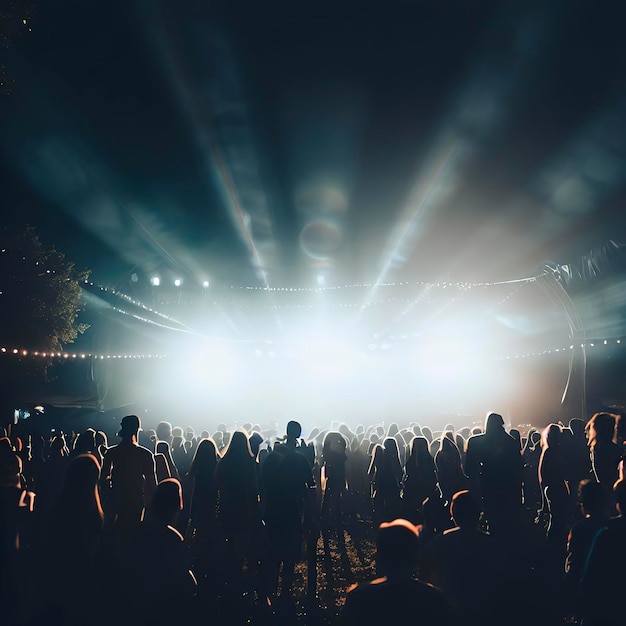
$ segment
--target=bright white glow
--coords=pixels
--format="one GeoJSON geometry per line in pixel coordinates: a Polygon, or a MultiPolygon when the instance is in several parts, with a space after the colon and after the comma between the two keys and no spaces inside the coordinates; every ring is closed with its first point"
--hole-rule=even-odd
{"type": "Polygon", "coordinates": [[[209,281],[207,280],[206,279],[203,283],[203,288],[207,289],[210,285],[209,281]]]}
{"type": "Polygon", "coordinates": [[[324,286],[325,284],[325,276],[321,274],[317,276],[317,285],[320,286],[324,286]]]}
{"type": "Polygon", "coordinates": [[[197,394],[199,400],[209,392],[222,391],[233,383],[237,365],[235,355],[227,344],[220,343],[189,352],[171,361],[172,366],[166,368],[166,374],[169,384],[173,383],[187,400],[194,401],[197,394]]]}
{"type": "Polygon", "coordinates": [[[295,354],[301,365],[304,375],[320,380],[334,380],[343,378],[354,373],[359,359],[359,355],[355,347],[348,339],[327,334],[314,334],[295,339],[295,354]]]}
{"type": "Polygon", "coordinates": [[[180,279],[175,279],[174,283],[176,287],[180,287],[182,284],[182,280],[180,279]]]}
{"type": "Polygon", "coordinates": [[[160,278],[156,276],[151,278],[151,284],[156,287],[158,287],[160,284],[160,278]]]}

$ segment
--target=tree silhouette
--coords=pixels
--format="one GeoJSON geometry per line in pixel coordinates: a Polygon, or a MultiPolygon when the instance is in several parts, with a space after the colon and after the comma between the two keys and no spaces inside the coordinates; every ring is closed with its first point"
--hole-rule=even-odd
{"type": "Polygon", "coordinates": [[[81,283],[90,275],[88,270],[77,271],[73,263],[55,249],[44,247],[31,227],[17,233],[5,228],[0,233],[0,347],[5,350],[0,356],[0,374],[3,395],[16,397],[27,379],[46,377],[50,362],[49,353],[61,351],[89,326],[77,321],[80,309],[81,283]]]}

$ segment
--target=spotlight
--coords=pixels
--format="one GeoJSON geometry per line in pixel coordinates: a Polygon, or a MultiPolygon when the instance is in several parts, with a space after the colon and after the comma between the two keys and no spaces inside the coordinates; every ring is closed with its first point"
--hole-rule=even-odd
{"type": "Polygon", "coordinates": [[[158,287],[160,284],[160,278],[156,276],[151,278],[151,284],[156,287],[158,287]]]}
{"type": "Polygon", "coordinates": [[[180,287],[182,284],[182,280],[180,279],[175,279],[174,284],[176,287],[180,287]]]}
{"type": "Polygon", "coordinates": [[[203,283],[203,288],[209,288],[210,284],[208,280],[205,280],[203,283]]]}

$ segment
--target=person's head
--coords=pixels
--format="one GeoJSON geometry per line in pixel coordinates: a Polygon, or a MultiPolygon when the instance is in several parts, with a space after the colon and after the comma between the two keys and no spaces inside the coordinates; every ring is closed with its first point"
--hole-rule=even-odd
{"type": "Polygon", "coordinates": [[[182,488],[180,482],[174,478],[167,478],[158,484],[155,491],[147,512],[147,519],[159,522],[165,524],[173,524],[178,514],[183,508],[182,488]]]}
{"type": "Polygon", "coordinates": [[[370,454],[371,456],[371,465],[374,467],[380,467],[383,461],[384,449],[381,444],[373,444],[370,454]]]}
{"type": "Polygon", "coordinates": [[[615,433],[615,415],[605,412],[601,412],[593,415],[586,426],[587,436],[589,445],[592,449],[599,444],[604,445],[612,441],[615,433]]]}
{"type": "Polygon", "coordinates": [[[514,429],[512,428],[509,432],[509,433],[517,442],[520,449],[521,451],[522,445],[522,440],[521,433],[518,429],[514,429]]]}
{"type": "Polygon", "coordinates": [[[407,578],[411,576],[417,564],[419,542],[418,541],[419,531],[417,527],[405,519],[397,519],[390,522],[381,524],[376,537],[376,562],[378,573],[392,580],[396,578],[407,578]]]}
{"type": "Polygon", "coordinates": [[[584,479],[580,481],[578,488],[578,501],[584,514],[593,515],[601,514],[606,511],[608,503],[605,487],[595,480],[591,479],[584,479]]]}
{"type": "Polygon", "coordinates": [[[94,508],[103,517],[98,488],[98,484],[100,476],[100,465],[96,457],[92,453],[78,455],[68,464],[61,492],[61,497],[64,502],[83,507],[88,506],[94,508]]]}
{"type": "Polygon", "coordinates": [[[480,506],[472,494],[467,489],[454,494],[452,498],[450,510],[451,515],[456,525],[463,529],[476,529],[480,518],[481,510],[480,506]]]}
{"type": "Polygon", "coordinates": [[[232,460],[243,459],[252,459],[253,455],[247,433],[241,429],[237,429],[232,434],[226,450],[223,455],[224,459],[232,460]]]}
{"type": "Polygon", "coordinates": [[[324,436],[323,447],[323,454],[328,455],[329,453],[344,454],[347,446],[346,440],[340,432],[334,431],[330,431],[324,436]]]}
{"type": "Polygon", "coordinates": [[[410,457],[417,465],[424,459],[426,459],[426,455],[429,455],[429,446],[428,441],[425,437],[421,436],[416,436],[411,440],[410,447],[410,457]]]}
{"type": "Polygon", "coordinates": [[[172,428],[172,432],[171,433],[173,438],[177,438],[182,439],[184,435],[184,432],[182,427],[178,426],[172,428]]]}
{"type": "Polygon", "coordinates": [[[560,425],[553,423],[545,428],[542,435],[543,448],[558,447],[561,441],[562,431],[560,425]]]}
{"type": "Polygon", "coordinates": [[[172,426],[169,422],[165,421],[161,421],[157,426],[156,431],[156,435],[158,440],[163,441],[171,441],[172,435],[172,426]]]}
{"type": "Polygon", "coordinates": [[[136,438],[141,426],[140,418],[135,415],[128,415],[123,417],[121,421],[121,427],[118,436],[125,440],[136,438]]]}
{"type": "Polygon", "coordinates": [[[296,421],[292,420],[287,423],[286,431],[287,439],[292,441],[297,439],[301,437],[302,429],[300,423],[296,421]]]}
{"type": "Polygon", "coordinates": [[[219,453],[215,442],[209,438],[203,438],[199,443],[197,447],[192,461],[190,466],[189,475],[208,474],[212,474],[215,470],[219,457],[219,453]]]}
{"type": "Polygon", "coordinates": [[[79,434],[74,442],[74,452],[78,454],[85,453],[94,452],[96,449],[96,441],[95,437],[96,431],[90,428],[83,432],[84,433],[79,434]]]}
{"type": "Polygon", "coordinates": [[[499,433],[504,431],[504,421],[501,415],[494,412],[492,412],[487,415],[485,423],[485,434],[490,435],[499,433]]]}
{"type": "Polygon", "coordinates": [[[422,433],[423,436],[428,440],[429,444],[433,441],[433,434],[431,429],[427,426],[423,426],[421,429],[422,433]]]}
{"type": "Polygon", "coordinates": [[[456,444],[449,438],[445,436],[441,438],[441,453],[444,454],[447,459],[451,461],[453,460],[456,462],[460,463],[461,459],[459,450],[456,444]]]}
{"type": "Polygon", "coordinates": [[[263,438],[261,434],[257,432],[254,432],[250,435],[249,440],[250,448],[253,456],[256,458],[258,454],[261,445],[263,441],[263,438]]]}
{"type": "Polygon", "coordinates": [[[383,447],[385,452],[384,457],[387,462],[399,462],[399,451],[397,442],[394,437],[387,437],[383,443],[383,447]]]}

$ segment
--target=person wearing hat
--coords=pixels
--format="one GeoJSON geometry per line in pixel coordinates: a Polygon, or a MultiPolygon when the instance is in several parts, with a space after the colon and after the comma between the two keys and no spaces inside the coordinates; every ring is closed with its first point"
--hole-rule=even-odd
{"type": "Polygon", "coordinates": [[[119,444],[108,449],[104,457],[101,475],[110,486],[109,511],[118,533],[118,539],[122,541],[129,531],[143,519],[144,511],[156,487],[156,472],[154,456],[148,449],[138,445],[137,438],[141,426],[139,417],[134,414],[123,417],[118,435],[122,439],[119,444]]]}

